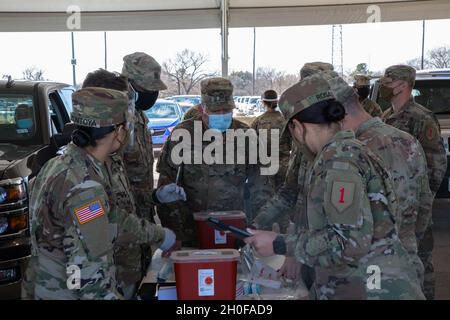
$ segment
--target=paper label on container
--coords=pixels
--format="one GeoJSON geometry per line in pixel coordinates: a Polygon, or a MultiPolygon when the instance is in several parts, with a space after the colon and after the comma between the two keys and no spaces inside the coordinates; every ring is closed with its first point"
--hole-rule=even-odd
{"type": "Polygon", "coordinates": [[[227,235],[225,231],[215,230],[214,229],[215,235],[215,244],[226,244],[227,242],[227,235]]]}
{"type": "Polygon", "coordinates": [[[201,296],[214,296],[214,269],[199,269],[198,272],[198,295],[201,296]]]}

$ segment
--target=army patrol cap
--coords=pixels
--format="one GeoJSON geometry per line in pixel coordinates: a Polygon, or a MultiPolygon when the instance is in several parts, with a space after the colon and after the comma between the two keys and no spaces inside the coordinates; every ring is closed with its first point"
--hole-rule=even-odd
{"type": "Polygon", "coordinates": [[[359,88],[359,87],[370,86],[370,81],[371,77],[363,74],[356,74],[354,77],[354,87],[359,88]]]}
{"type": "Polygon", "coordinates": [[[385,70],[385,74],[384,75],[380,80],[381,84],[388,84],[391,82],[398,80],[402,80],[407,82],[411,87],[414,86],[416,74],[416,70],[414,68],[407,65],[393,65],[395,66],[391,66],[385,70]]]}
{"type": "Polygon", "coordinates": [[[225,107],[230,109],[230,110],[235,108],[235,106],[232,93],[233,93],[233,86],[231,82],[227,79],[220,77],[215,77],[213,78],[206,79],[201,82],[201,92],[202,104],[210,111],[216,111],[224,108],[225,107]]]}
{"type": "Polygon", "coordinates": [[[141,87],[146,90],[151,91],[158,91],[167,89],[167,87],[161,79],[161,67],[159,63],[152,57],[145,53],[141,52],[136,52],[131,54],[127,55],[123,58],[124,63],[122,71],[122,75],[127,77],[141,87]]]}
{"type": "Polygon", "coordinates": [[[309,62],[311,63],[306,63],[302,68],[300,72],[300,76],[302,80],[303,79],[316,73],[320,71],[332,71],[334,70],[334,66],[332,64],[323,62],[309,62]]]}
{"type": "Polygon", "coordinates": [[[116,90],[97,87],[87,87],[73,93],[72,97],[73,109],[71,116],[71,120],[77,125],[88,127],[94,127],[98,128],[102,127],[106,127],[123,123],[127,121],[128,111],[128,97],[125,92],[116,90]]]}
{"type": "Polygon", "coordinates": [[[319,102],[335,99],[335,96],[332,91],[328,82],[324,77],[315,74],[302,80],[284,91],[279,100],[279,108],[285,118],[286,122],[283,128],[283,132],[284,132],[289,122],[295,115],[319,102]]]}

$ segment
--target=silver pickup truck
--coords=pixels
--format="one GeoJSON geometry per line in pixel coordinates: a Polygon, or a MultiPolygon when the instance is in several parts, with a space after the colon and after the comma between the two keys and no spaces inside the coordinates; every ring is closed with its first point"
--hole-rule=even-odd
{"type": "MultiPolygon", "coordinates": [[[[417,71],[415,86],[412,94],[415,98],[416,102],[431,110],[436,116],[440,124],[442,136],[447,154],[448,163],[449,163],[444,179],[437,194],[437,198],[450,198],[450,69],[444,70],[417,71]]],[[[387,109],[390,105],[379,97],[379,81],[374,79],[370,97],[380,105],[383,110],[387,109]]]]}

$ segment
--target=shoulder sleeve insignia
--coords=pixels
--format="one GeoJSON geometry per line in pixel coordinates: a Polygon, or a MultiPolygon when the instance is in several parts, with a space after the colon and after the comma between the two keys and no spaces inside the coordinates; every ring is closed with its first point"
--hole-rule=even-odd
{"type": "Polygon", "coordinates": [[[351,170],[340,170],[332,169],[327,171],[326,182],[326,193],[324,199],[324,208],[329,221],[332,224],[358,225],[359,218],[362,214],[362,209],[364,189],[362,178],[359,174],[351,170]]]}
{"type": "Polygon", "coordinates": [[[104,215],[105,211],[99,199],[98,199],[75,209],[74,212],[77,218],[78,222],[82,225],[98,218],[104,215]]]}

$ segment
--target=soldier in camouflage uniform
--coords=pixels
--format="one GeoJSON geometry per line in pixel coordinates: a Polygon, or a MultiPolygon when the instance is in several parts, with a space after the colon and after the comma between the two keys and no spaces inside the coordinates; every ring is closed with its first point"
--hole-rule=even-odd
{"type": "Polygon", "coordinates": [[[233,163],[225,162],[227,153],[225,133],[227,129],[247,131],[248,127],[243,123],[232,118],[232,111],[235,106],[232,96],[233,86],[229,80],[222,78],[209,78],[201,82],[202,106],[202,116],[199,120],[191,119],[187,120],[177,125],[163,147],[157,166],[157,170],[160,174],[159,185],[175,181],[179,171],[179,184],[184,187],[188,201],[174,205],[160,205],[158,213],[162,223],[166,226],[173,229],[184,246],[197,246],[193,213],[208,210],[244,210],[244,189],[247,178],[249,180],[250,200],[250,208],[258,207],[266,198],[272,189],[266,176],[260,176],[258,166],[254,164],[249,164],[250,148],[248,144],[242,148],[235,142],[233,146],[233,163]],[[206,141],[195,141],[195,134],[203,135],[208,128],[210,133],[215,132],[223,137],[223,159],[216,159],[223,164],[216,163],[206,164],[203,158],[195,160],[201,150],[204,157],[206,147],[211,148],[210,143],[206,141]],[[174,163],[173,158],[181,142],[177,142],[172,137],[182,133],[189,134],[190,140],[194,139],[194,143],[188,143],[188,151],[183,150],[184,159],[189,159],[180,164],[174,163]],[[236,159],[238,155],[244,155],[246,164],[237,163],[236,159]],[[258,178],[258,185],[253,181],[258,178]],[[263,183],[262,178],[266,178],[263,183]]]}
{"type": "Polygon", "coordinates": [[[116,280],[116,271],[113,258],[113,246],[118,236],[119,228],[136,236],[139,242],[159,242],[163,250],[169,250],[175,242],[175,236],[170,230],[157,227],[139,219],[134,215],[127,215],[119,208],[120,204],[114,197],[113,190],[115,182],[111,180],[112,174],[108,169],[109,155],[124,146],[127,133],[128,96],[120,91],[101,88],[85,88],[74,93],[72,97],[73,103],[72,121],[78,126],[72,136],[73,142],[69,144],[66,153],[49,161],[43,168],[36,179],[30,200],[32,256],[26,272],[23,288],[23,296],[41,299],[122,299],[116,280]],[[72,272],[73,278],[68,277],[72,272]],[[75,281],[79,275],[79,282],[75,281]]]}
{"type": "MultiPolygon", "coordinates": [[[[139,240],[136,236],[119,228],[119,235],[114,247],[114,260],[117,270],[117,281],[123,292],[125,299],[131,299],[134,295],[142,279],[146,273],[146,267],[143,260],[143,255],[149,253],[143,252],[142,247],[148,247],[149,243],[141,244],[139,240]]],[[[118,203],[118,206],[125,214],[136,215],[136,204],[125,168],[123,161],[122,152],[117,152],[111,155],[110,161],[107,161],[108,168],[111,173],[111,177],[113,188],[112,192],[114,197],[118,203]]],[[[83,83],[83,88],[94,86],[123,91],[129,94],[129,87],[127,78],[119,74],[100,69],[93,72],[89,73],[83,83]]],[[[164,191],[168,188],[173,188],[176,193],[177,189],[183,193],[182,188],[172,185],[170,186],[164,186],[164,191]]],[[[161,190],[153,190],[152,198],[157,198],[157,192],[160,196],[161,190]]],[[[134,100],[130,102],[129,112],[134,113],[133,107],[134,105],[134,100]]],[[[160,232],[162,228],[156,227],[155,232],[160,232]]]]}
{"type": "Polygon", "coordinates": [[[282,254],[295,255],[299,262],[315,267],[315,280],[311,297],[317,299],[424,299],[415,272],[410,270],[407,254],[397,237],[395,221],[397,203],[391,177],[385,169],[380,159],[356,139],[352,131],[340,131],[340,121],[345,117],[345,109],[335,98],[327,81],[322,77],[313,75],[286,90],[280,98],[280,108],[285,116],[292,136],[314,154],[318,154],[308,176],[307,217],[307,227],[299,229],[295,235],[282,236],[270,231],[249,230],[255,235],[246,239],[262,255],[282,254]],[[374,284],[367,269],[370,265],[379,267],[379,286],[374,284]]]}
{"type": "Polygon", "coordinates": [[[354,130],[357,139],[364,143],[368,148],[382,160],[386,169],[392,174],[399,207],[396,223],[399,230],[399,238],[410,256],[411,263],[416,269],[420,283],[423,283],[424,273],[424,267],[418,256],[418,240],[422,238],[431,219],[433,196],[429,187],[425,154],[419,142],[408,133],[386,124],[378,117],[373,117],[364,110],[354,90],[340,77],[331,73],[320,73],[328,82],[338,101],[342,103],[346,110],[346,115],[342,128],[354,130]]]}
{"type": "MultiPolygon", "coordinates": [[[[270,155],[271,148],[270,144],[271,130],[277,130],[280,134],[284,121],[283,115],[280,112],[276,110],[278,103],[277,93],[273,90],[268,90],[263,93],[261,98],[266,110],[266,112],[259,116],[252,122],[251,126],[258,134],[258,130],[267,130],[267,149],[270,155]]],[[[284,137],[280,137],[279,144],[279,169],[277,174],[273,178],[273,184],[276,189],[278,189],[284,180],[289,161],[291,145],[290,136],[286,135],[284,137]]]]}
{"type": "Polygon", "coordinates": [[[148,118],[144,112],[153,106],[158,96],[159,91],[167,89],[167,87],[160,78],[161,72],[161,67],[157,61],[152,57],[142,52],[137,52],[123,57],[124,65],[121,73],[128,78],[132,88],[137,92],[137,98],[135,105],[134,137],[125,150],[124,155],[124,161],[126,169],[137,204],[137,214],[152,221],[154,212],[154,203],[150,195],[151,195],[154,188],[153,171],[153,155],[152,142],[148,126],[148,118]]]}
{"type": "Polygon", "coordinates": [[[365,111],[374,117],[380,117],[382,114],[382,110],[380,106],[374,101],[368,98],[370,93],[370,77],[366,75],[360,74],[354,75],[354,80],[353,87],[358,92],[359,100],[363,107],[365,111]]]}
{"type": "MultiPolygon", "coordinates": [[[[123,158],[126,172],[129,179],[136,203],[136,211],[137,215],[150,221],[154,221],[154,202],[151,196],[154,188],[153,170],[154,160],[151,134],[148,128],[148,119],[144,111],[152,107],[156,101],[160,90],[165,90],[167,87],[160,78],[161,72],[161,68],[158,62],[152,57],[142,52],[137,52],[127,55],[123,59],[124,62],[122,70],[122,74],[128,78],[130,83],[130,91],[134,91],[138,94],[135,103],[134,132],[131,136],[128,144],[123,153],[123,158]]],[[[142,269],[144,273],[151,261],[152,254],[150,246],[144,245],[141,248],[142,269]]]]}
{"type": "MultiPolygon", "coordinates": [[[[391,102],[392,106],[383,113],[382,117],[385,122],[399,129],[409,133],[419,141],[425,153],[427,161],[429,185],[432,192],[435,195],[439,188],[445,173],[447,166],[447,160],[444,146],[440,133],[440,126],[436,118],[432,112],[424,107],[416,103],[411,95],[412,90],[414,86],[416,72],[414,68],[404,65],[395,65],[386,69],[384,76],[380,80],[380,97],[391,102]]],[[[424,293],[428,300],[434,299],[434,269],[432,261],[433,240],[432,229],[432,220],[419,244],[419,255],[425,267],[424,293]]]]}

